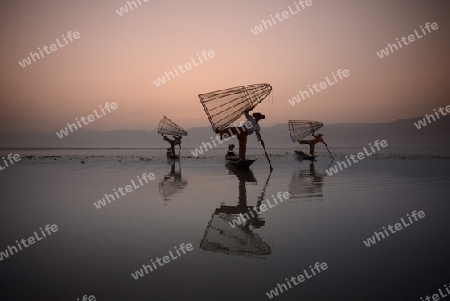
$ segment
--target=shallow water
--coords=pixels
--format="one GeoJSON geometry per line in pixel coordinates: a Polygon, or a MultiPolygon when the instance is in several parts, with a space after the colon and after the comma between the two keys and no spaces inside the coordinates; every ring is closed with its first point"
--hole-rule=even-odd
{"type": "MultiPolygon", "coordinates": [[[[0,252],[20,239],[27,238],[47,224],[57,224],[59,231],[0,262],[0,274],[4,284],[3,294],[7,300],[75,300],[85,295],[95,295],[97,300],[181,300],[268,300],[266,293],[288,278],[297,276],[317,262],[327,262],[328,269],[281,294],[276,300],[411,300],[435,293],[450,281],[447,271],[450,267],[448,235],[449,222],[450,160],[382,160],[366,159],[330,177],[325,171],[331,164],[329,157],[322,156],[313,164],[282,155],[271,157],[274,170],[271,174],[264,157],[259,154],[250,172],[239,172],[228,168],[219,156],[203,159],[184,158],[172,165],[156,154],[151,161],[133,162],[118,160],[95,161],[87,151],[86,165],[75,162],[57,162],[53,164],[30,164],[24,161],[0,172],[2,199],[0,252]],[[269,200],[274,205],[272,195],[288,191],[292,198],[264,211],[249,227],[232,227],[227,223],[250,206],[269,200]],[[92,204],[114,189],[123,187],[146,172],[155,174],[155,179],[100,209],[92,204]],[[415,210],[425,212],[425,217],[369,247],[362,242],[384,227],[398,222],[415,210]],[[130,275],[152,260],[167,255],[182,243],[191,243],[194,249],[136,280],[130,275]]],[[[124,156],[140,156],[145,154],[127,152],[124,156]]]]}

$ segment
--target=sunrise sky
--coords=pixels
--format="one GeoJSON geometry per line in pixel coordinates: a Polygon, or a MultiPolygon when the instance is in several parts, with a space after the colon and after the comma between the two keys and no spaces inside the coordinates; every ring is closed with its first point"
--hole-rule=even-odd
{"type": "Polygon", "coordinates": [[[257,35],[250,31],[263,20],[294,7],[294,0],[164,1],[149,1],[121,16],[115,11],[128,3],[124,0],[92,1],[42,0],[38,1],[4,1],[0,4],[2,52],[0,60],[0,124],[2,132],[50,132],[60,129],[109,101],[118,103],[117,110],[89,125],[86,129],[106,130],[119,129],[154,129],[164,114],[186,128],[210,125],[198,98],[198,94],[247,84],[268,83],[273,86],[273,102],[268,98],[256,108],[267,116],[264,125],[284,123],[289,119],[312,119],[326,123],[347,122],[388,122],[398,119],[422,116],[436,108],[450,104],[449,67],[450,1],[378,0],[312,0],[312,5],[257,35]],[[339,69],[349,69],[351,76],[292,107],[287,101],[309,85],[321,82],[339,69]],[[427,22],[438,23],[438,29],[382,59],[375,54],[397,38],[412,34],[427,22]],[[152,82],[175,66],[189,62],[205,49],[214,51],[215,57],[159,87],[152,82]],[[49,46],[70,31],[79,31],[81,38],[23,68],[17,63],[44,46],[49,46]]]}

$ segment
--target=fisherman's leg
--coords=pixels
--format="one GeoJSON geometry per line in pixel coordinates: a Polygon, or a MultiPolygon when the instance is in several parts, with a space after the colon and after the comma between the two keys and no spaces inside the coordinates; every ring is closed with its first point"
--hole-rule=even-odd
{"type": "Polygon", "coordinates": [[[247,137],[247,133],[242,133],[238,135],[237,136],[239,144],[239,157],[243,160],[245,160],[246,148],[247,137]]]}
{"type": "Polygon", "coordinates": [[[315,140],[299,140],[301,141],[297,141],[301,144],[309,144],[313,141],[315,140]]]}
{"type": "Polygon", "coordinates": [[[313,156],[314,154],[315,145],[316,144],[312,143],[310,145],[310,155],[313,156]]]}

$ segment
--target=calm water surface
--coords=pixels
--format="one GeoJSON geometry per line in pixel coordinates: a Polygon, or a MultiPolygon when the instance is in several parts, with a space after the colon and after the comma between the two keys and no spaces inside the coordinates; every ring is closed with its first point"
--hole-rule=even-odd
{"type": "Polygon", "coordinates": [[[161,157],[145,162],[120,162],[116,160],[83,164],[76,162],[45,164],[18,164],[0,172],[2,199],[0,252],[48,224],[58,224],[59,231],[0,262],[0,274],[7,300],[75,300],[85,295],[94,295],[99,300],[269,300],[265,293],[317,262],[327,262],[328,269],[274,298],[279,300],[418,300],[421,296],[430,295],[450,282],[450,245],[448,241],[449,218],[450,160],[365,160],[333,176],[328,176],[325,171],[331,163],[329,158],[321,157],[313,164],[296,160],[290,155],[271,158],[274,170],[271,174],[265,158],[260,156],[249,172],[241,172],[228,168],[219,156],[206,159],[187,159],[171,164],[161,157]],[[262,213],[247,226],[231,227],[228,222],[269,198],[280,192],[290,192],[291,198],[262,213]],[[427,216],[368,248],[362,242],[384,227],[399,222],[414,210],[423,210],[427,216]],[[182,243],[191,243],[195,249],[135,281],[131,274],[158,257],[162,257],[182,243]],[[100,209],[92,204],[119,187],[123,187],[146,172],[155,174],[156,179],[100,209]]]}

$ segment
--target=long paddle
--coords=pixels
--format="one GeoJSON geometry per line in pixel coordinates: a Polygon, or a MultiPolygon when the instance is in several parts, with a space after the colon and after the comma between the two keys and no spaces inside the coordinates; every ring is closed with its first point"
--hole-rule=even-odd
{"type": "Polygon", "coordinates": [[[328,151],[331,157],[334,158],[332,154],[328,148],[327,144],[325,144],[326,148],[328,151]]]}
{"type": "Polygon", "coordinates": [[[265,154],[266,157],[269,163],[270,167],[270,171],[274,170],[273,169],[272,164],[271,166],[271,162],[265,148],[265,146],[264,142],[261,138],[261,144],[263,147],[265,154]]]}

